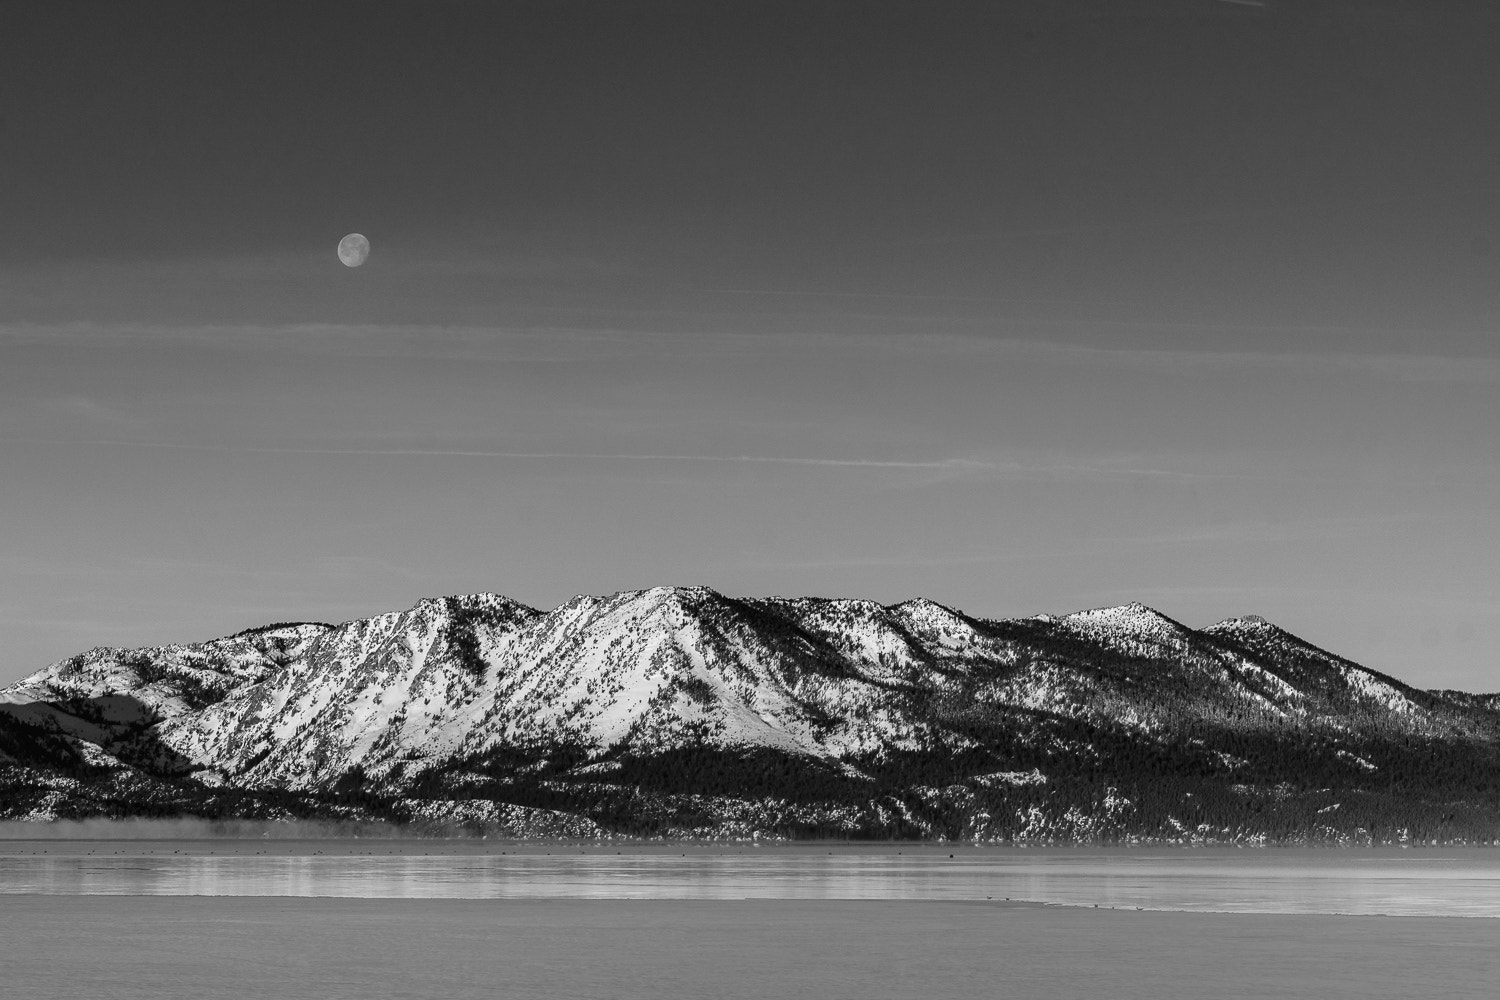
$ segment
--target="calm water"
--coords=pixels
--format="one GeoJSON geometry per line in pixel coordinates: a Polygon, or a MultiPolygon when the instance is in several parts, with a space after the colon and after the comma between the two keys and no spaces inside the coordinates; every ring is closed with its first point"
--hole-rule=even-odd
{"type": "Polygon", "coordinates": [[[773,847],[683,850],[554,846],[550,851],[428,842],[267,844],[252,842],[139,843],[125,842],[0,842],[0,894],[490,899],[831,900],[1021,901],[1090,907],[1194,911],[1500,917],[1500,851],[1220,850],[1132,851],[954,849],[913,848],[870,850],[773,847]]]}
{"type": "Polygon", "coordinates": [[[265,997],[571,1000],[744,1000],[806,996],[876,1000],[991,997],[1037,1000],[1103,996],[1124,1000],[1245,1000],[1280,997],[1374,1000],[1436,996],[1449,1000],[1494,997],[1500,934],[1500,916],[1500,851],[1002,851],[913,847],[865,850],[792,848],[531,847],[453,842],[0,842],[0,996],[44,1000],[250,1000],[265,997]]]}
{"type": "Polygon", "coordinates": [[[1195,913],[898,900],[758,900],[400,899],[19,895],[0,899],[0,996],[29,1000],[211,1000],[416,998],[538,1000],[765,1000],[771,998],[898,1000],[965,998],[1160,1000],[1262,1000],[1277,997],[1326,1000],[1493,999],[1500,922],[1462,918],[1195,913]]]}

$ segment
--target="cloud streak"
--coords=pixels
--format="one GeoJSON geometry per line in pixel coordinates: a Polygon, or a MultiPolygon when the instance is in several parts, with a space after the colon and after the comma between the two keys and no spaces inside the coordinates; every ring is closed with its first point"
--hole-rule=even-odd
{"type": "Polygon", "coordinates": [[[477,449],[380,447],[362,448],[339,447],[246,445],[105,439],[67,440],[61,439],[13,438],[0,440],[0,445],[117,447],[229,454],[255,454],[301,456],[345,456],[579,461],[590,462],[744,464],[820,468],[933,471],[949,473],[950,477],[970,475],[1078,476],[1082,477],[1178,479],[1183,480],[1244,480],[1265,478],[1254,474],[1188,470],[1106,463],[1037,463],[960,458],[893,460],[818,456],[728,455],[677,453],[625,453],[561,451],[520,451],[477,449]]]}
{"type": "Polygon", "coordinates": [[[231,453],[342,456],[467,458],[644,462],[667,462],[786,465],[794,466],[972,471],[994,470],[1002,467],[996,463],[967,459],[911,460],[888,460],[853,458],[663,453],[627,453],[548,451],[516,451],[473,449],[363,448],[199,444],[193,443],[94,439],[77,441],[20,438],[3,441],[9,444],[45,445],[77,445],[231,453]]]}
{"type": "MultiPolygon", "coordinates": [[[[1206,545],[1261,545],[1307,541],[1325,541],[1333,537],[1365,538],[1384,530],[1404,527],[1436,520],[1431,515],[1405,514],[1392,516],[1313,518],[1286,525],[1241,522],[1214,524],[1179,531],[1087,537],[1073,546],[932,556],[927,554],[858,556],[800,559],[752,558],[748,565],[755,570],[902,567],[923,568],[1028,562],[1096,559],[1102,555],[1136,553],[1151,549],[1179,546],[1198,547],[1206,545]]],[[[1182,592],[1193,593],[1192,587],[1182,592]]]]}
{"type": "MultiPolygon", "coordinates": [[[[1397,351],[1372,349],[1371,336],[1433,341],[1435,333],[1418,330],[1355,330],[1341,327],[1225,324],[1202,322],[1029,318],[999,321],[1008,329],[1031,328],[1027,335],[943,329],[917,333],[818,329],[778,332],[541,327],[296,324],[280,325],[28,324],[0,324],[0,346],[86,346],[92,348],[198,348],[220,351],[373,358],[414,358],[524,364],[594,366],[630,358],[805,358],[811,353],[845,358],[906,358],[929,365],[936,358],[1016,358],[1186,376],[1258,369],[1300,375],[1357,375],[1388,381],[1500,385],[1500,359],[1483,351],[1397,351]],[[1344,348],[1319,350],[1134,347],[1068,342],[1037,334],[1036,329],[1059,326],[1086,331],[1137,331],[1189,338],[1196,334],[1234,335],[1240,339],[1273,337],[1279,341],[1311,335],[1344,348]]],[[[725,289],[739,294],[845,297],[845,293],[725,289]]],[[[886,317],[885,321],[913,322],[923,317],[886,317]]],[[[879,299],[880,295],[849,294],[850,299],[879,299]]]]}

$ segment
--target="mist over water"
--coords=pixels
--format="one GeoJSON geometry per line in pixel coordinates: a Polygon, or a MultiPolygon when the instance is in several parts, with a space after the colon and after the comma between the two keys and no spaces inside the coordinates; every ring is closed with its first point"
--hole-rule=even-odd
{"type": "Polygon", "coordinates": [[[1208,912],[1500,917],[1500,853],[1487,850],[978,848],[928,844],[634,844],[622,842],[524,842],[380,836],[292,836],[297,826],[267,827],[264,836],[239,840],[225,834],[203,839],[85,839],[83,824],[72,836],[48,840],[6,840],[0,847],[0,895],[91,895],[489,900],[857,900],[1038,903],[1076,907],[1208,912]]]}

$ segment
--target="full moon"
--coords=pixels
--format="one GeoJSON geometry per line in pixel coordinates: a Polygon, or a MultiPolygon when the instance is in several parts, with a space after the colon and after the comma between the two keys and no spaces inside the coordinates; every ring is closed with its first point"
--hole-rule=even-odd
{"type": "Polygon", "coordinates": [[[338,245],[338,256],[342,263],[348,267],[352,268],[361,266],[369,256],[370,250],[370,242],[364,235],[357,233],[350,233],[342,238],[338,245]]]}

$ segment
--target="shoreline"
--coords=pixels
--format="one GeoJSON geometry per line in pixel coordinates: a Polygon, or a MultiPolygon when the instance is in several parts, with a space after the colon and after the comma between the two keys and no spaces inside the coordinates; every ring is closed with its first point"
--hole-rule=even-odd
{"type": "Polygon", "coordinates": [[[219,847],[255,846],[280,853],[409,854],[549,854],[579,852],[590,854],[624,854],[650,856],[763,853],[767,854],[895,856],[986,855],[1096,854],[1137,857],[1154,852],[1174,856],[1307,854],[1405,857],[1459,853],[1500,857],[1500,845],[1452,844],[1433,845],[1293,843],[1256,844],[1176,843],[1106,844],[1085,843],[988,843],[923,841],[707,840],[538,839],[534,838],[319,835],[129,836],[98,836],[63,833],[53,836],[10,836],[0,831],[0,856],[43,846],[55,853],[68,853],[69,846],[120,845],[173,845],[205,849],[211,854],[219,847]],[[340,845],[342,851],[328,851],[329,845],[340,845]]]}

